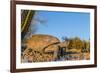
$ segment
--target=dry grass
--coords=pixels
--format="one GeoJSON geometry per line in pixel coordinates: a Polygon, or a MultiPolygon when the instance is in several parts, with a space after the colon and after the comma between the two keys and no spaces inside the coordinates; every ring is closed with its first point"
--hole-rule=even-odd
{"type": "MultiPolygon", "coordinates": [[[[55,42],[60,42],[59,39],[56,38],[48,35],[33,35],[31,38],[27,39],[26,38],[23,42],[22,40],[22,44],[26,45],[27,47],[22,53],[21,62],[24,63],[28,62],[26,63],[31,62],[46,62],[55,61],[53,60],[57,59],[57,55],[56,57],[53,51],[56,51],[58,47],[56,46],[58,45],[54,45],[49,47],[44,51],[43,47],[44,48],[46,46],[55,42]],[[43,53],[46,52],[48,53],[43,53]]],[[[70,54],[64,55],[67,57],[66,60],[89,60],[90,58],[90,53],[89,52],[83,53],[82,54],[81,50],[71,49],[70,50],[66,49],[66,52],[77,52],[77,54],[70,54]]],[[[63,44],[63,43],[59,45],[61,46],[65,45],[63,44]]]]}

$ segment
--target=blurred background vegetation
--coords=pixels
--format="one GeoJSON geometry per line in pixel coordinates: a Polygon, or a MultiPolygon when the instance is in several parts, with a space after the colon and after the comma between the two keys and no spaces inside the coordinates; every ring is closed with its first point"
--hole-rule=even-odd
{"type": "Polygon", "coordinates": [[[74,49],[81,50],[81,52],[90,52],[90,40],[82,40],[78,37],[72,38],[63,37],[62,39],[64,39],[64,40],[69,42],[69,44],[67,48],[70,49],[74,49]]]}

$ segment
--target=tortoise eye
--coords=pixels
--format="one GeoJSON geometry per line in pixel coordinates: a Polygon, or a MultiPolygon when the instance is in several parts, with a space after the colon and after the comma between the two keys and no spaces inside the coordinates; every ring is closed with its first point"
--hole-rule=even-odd
{"type": "Polygon", "coordinates": [[[25,52],[24,51],[27,47],[27,45],[21,45],[21,52],[25,52]]]}
{"type": "Polygon", "coordinates": [[[30,52],[34,51],[30,48],[27,50],[30,52]]]}

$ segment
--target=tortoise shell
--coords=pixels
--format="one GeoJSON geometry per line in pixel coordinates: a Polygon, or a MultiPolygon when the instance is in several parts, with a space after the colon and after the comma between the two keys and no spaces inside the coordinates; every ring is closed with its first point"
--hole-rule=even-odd
{"type": "MultiPolygon", "coordinates": [[[[22,62],[39,62],[46,61],[50,61],[54,60],[54,55],[51,53],[47,54],[49,53],[44,53],[44,47],[45,47],[51,44],[56,43],[61,41],[57,38],[53,36],[49,35],[37,34],[32,35],[30,38],[25,39],[22,41],[22,45],[25,45],[26,47],[26,48],[22,53],[22,62]]],[[[51,47],[47,48],[50,49],[48,50],[52,52],[57,49],[57,46],[55,45],[53,46],[50,48],[51,47]]]]}

